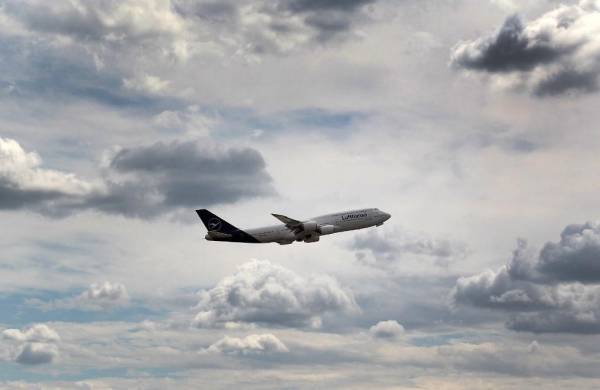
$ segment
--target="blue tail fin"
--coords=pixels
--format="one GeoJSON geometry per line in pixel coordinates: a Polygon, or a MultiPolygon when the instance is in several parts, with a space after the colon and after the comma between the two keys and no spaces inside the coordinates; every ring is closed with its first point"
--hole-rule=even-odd
{"type": "Polygon", "coordinates": [[[215,231],[220,233],[231,234],[240,230],[209,211],[205,209],[200,209],[196,211],[208,231],[215,231]]]}
{"type": "Polygon", "coordinates": [[[208,231],[205,239],[212,241],[226,241],[233,242],[256,243],[260,243],[260,241],[246,232],[235,227],[209,211],[205,209],[195,210],[208,231]]]}

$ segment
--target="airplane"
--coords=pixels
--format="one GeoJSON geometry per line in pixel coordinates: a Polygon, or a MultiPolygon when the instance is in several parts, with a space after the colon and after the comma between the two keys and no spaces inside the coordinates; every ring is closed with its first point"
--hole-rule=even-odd
{"type": "Polygon", "coordinates": [[[208,231],[204,238],[209,241],[217,241],[247,243],[271,243],[275,242],[281,245],[288,245],[296,241],[300,242],[311,243],[319,241],[320,236],[381,225],[391,217],[391,215],[376,208],[370,208],[329,214],[315,217],[305,221],[296,220],[280,214],[271,214],[284,224],[244,230],[237,228],[204,208],[195,210],[208,231]]]}

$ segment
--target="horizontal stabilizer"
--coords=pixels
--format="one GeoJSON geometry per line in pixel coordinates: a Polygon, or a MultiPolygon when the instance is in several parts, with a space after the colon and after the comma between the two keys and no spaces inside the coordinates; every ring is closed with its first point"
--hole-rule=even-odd
{"type": "Polygon", "coordinates": [[[223,233],[215,231],[208,231],[207,235],[215,239],[224,239],[231,238],[234,237],[230,234],[223,233]]]}

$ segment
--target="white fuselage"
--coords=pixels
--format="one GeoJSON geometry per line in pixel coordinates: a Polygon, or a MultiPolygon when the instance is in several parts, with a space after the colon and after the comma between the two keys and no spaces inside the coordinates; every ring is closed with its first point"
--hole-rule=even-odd
{"type": "Polygon", "coordinates": [[[302,222],[307,226],[315,223],[318,227],[318,231],[309,231],[295,232],[284,224],[275,225],[251,229],[244,229],[244,231],[262,243],[275,242],[282,244],[289,244],[295,241],[313,242],[318,240],[320,236],[335,233],[365,228],[380,225],[390,218],[390,214],[383,212],[376,208],[369,208],[335,213],[319,216],[302,222]]]}

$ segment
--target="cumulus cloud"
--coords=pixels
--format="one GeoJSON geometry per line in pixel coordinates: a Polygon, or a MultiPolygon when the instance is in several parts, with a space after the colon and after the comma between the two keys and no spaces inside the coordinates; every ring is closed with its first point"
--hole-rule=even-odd
{"type": "Polygon", "coordinates": [[[496,310],[500,310],[512,313],[507,324],[510,329],[539,332],[600,333],[600,224],[589,222],[585,224],[569,225],[562,231],[560,242],[548,242],[537,255],[527,247],[526,241],[520,240],[510,262],[496,271],[488,270],[474,276],[459,278],[453,291],[455,303],[496,310]]]}
{"type": "Polygon", "coordinates": [[[404,332],[404,327],[395,320],[389,320],[385,321],[381,321],[374,325],[369,329],[370,334],[375,338],[388,339],[394,339],[400,337],[404,332]]]}
{"type": "Polygon", "coordinates": [[[77,178],[74,174],[41,168],[41,160],[37,154],[27,152],[14,140],[0,138],[0,209],[26,208],[49,215],[65,215],[78,211],[91,209],[107,213],[143,218],[151,218],[165,213],[202,206],[235,202],[245,198],[272,195],[271,177],[266,171],[266,165],[260,153],[253,149],[228,149],[212,145],[205,145],[192,141],[164,143],[121,149],[110,157],[102,179],[94,183],[77,178]]]}
{"type": "Polygon", "coordinates": [[[277,337],[272,334],[252,334],[243,338],[239,338],[226,336],[208,347],[207,351],[228,354],[242,354],[240,355],[257,354],[284,353],[289,351],[285,344],[280,341],[277,337]]]}
{"type": "Polygon", "coordinates": [[[92,184],[77,178],[74,174],[41,168],[41,157],[36,152],[26,152],[16,140],[0,138],[0,209],[12,209],[24,207],[29,205],[36,206],[45,203],[51,205],[64,201],[70,201],[81,197],[91,192],[95,188],[92,184]]]}
{"type": "Polygon", "coordinates": [[[15,360],[19,363],[29,365],[36,365],[50,363],[55,360],[58,355],[58,349],[56,345],[43,343],[27,343],[23,345],[21,350],[15,360]]]}
{"type": "Polygon", "coordinates": [[[387,231],[383,232],[371,230],[363,233],[357,234],[349,247],[356,252],[356,256],[359,261],[365,264],[380,267],[387,267],[393,264],[397,260],[407,256],[411,256],[432,258],[436,264],[446,266],[449,262],[465,258],[468,254],[468,249],[466,244],[445,239],[440,239],[431,237],[425,234],[415,233],[396,228],[392,231],[387,231]]]}
{"type": "Polygon", "coordinates": [[[71,309],[87,311],[105,311],[127,306],[129,303],[129,296],[124,285],[120,283],[114,283],[106,281],[102,283],[93,283],[84,291],[80,294],[76,296],[68,298],[55,300],[50,302],[44,302],[37,300],[30,300],[27,302],[31,305],[36,306],[45,311],[50,310],[71,309]]]}
{"type": "Polygon", "coordinates": [[[61,340],[56,331],[44,324],[37,324],[25,330],[13,329],[7,329],[2,332],[3,337],[6,339],[22,343],[31,342],[38,342],[42,343],[55,342],[61,340]]]}
{"type": "Polygon", "coordinates": [[[544,275],[556,281],[577,281],[585,283],[600,282],[600,224],[596,222],[589,222],[584,224],[576,224],[567,226],[561,234],[561,240],[557,243],[547,243],[542,249],[537,266],[537,270],[544,275]]]}
{"type": "Polygon", "coordinates": [[[61,339],[56,332],[45,324],[37,324],[25,330],[13,329],[7,329],[2,332],[3,339],[10,343],[10,356],[18,363],[29,365],[38,365],[53,362],[59,355],[57,344],[61,339]]]}
{"type": "Polygon", "coordinates": [[[344,288],[333,278],[323,275],[303,277],[283,267],[267,261],[254,260],[240,266],[236,273],[221,280],[214,288],[202,292],[200,301],[197,306],[199,310],[193,322],[200,327],[226,326],[232,323],[259,323],[275,325],[299,327],[309,326],[320,327],[323,315],[329,313],[357,311],[358,307],[351,291],[344,288]]]}
{"type": "Polygon", "coordinates": [[[451,62],[455,67],[491,75],[497,84],[526,90],[537,96],[557,95],[569,92],[592,92],[598,90],[598,76],[600,72],[599,48],[600,24],[600,1],[581,0],[578,4],[563,5],[542,15],[536,19],[525,23],[516,15],[510,16],[495,34],[470,41],[460,42],[452,51],[451,62]]]}

